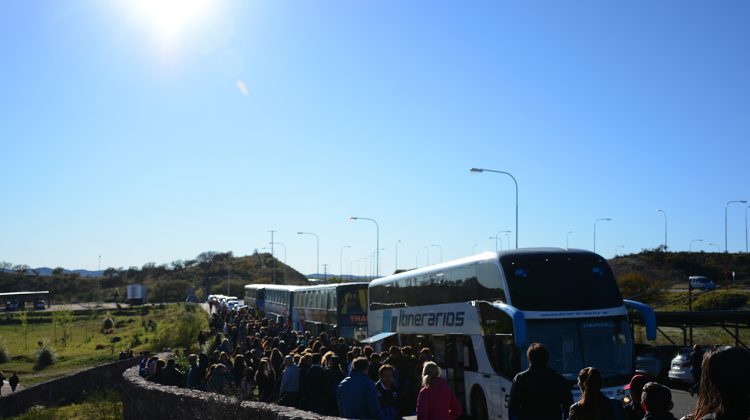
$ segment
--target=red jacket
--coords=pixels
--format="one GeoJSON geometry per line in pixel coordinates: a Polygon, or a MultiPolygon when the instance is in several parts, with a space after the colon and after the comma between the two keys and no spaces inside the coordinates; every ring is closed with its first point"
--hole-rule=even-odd
{"type": "Polygon", "coordinates": [[[434,378],[429,387],[422,387],[418,395],[416,412],[417,414],[417,420],[452,420],[460,416],[463,412],[460,404],[456,396],[450,389],[445,379],[441,378],[434,378]]]}

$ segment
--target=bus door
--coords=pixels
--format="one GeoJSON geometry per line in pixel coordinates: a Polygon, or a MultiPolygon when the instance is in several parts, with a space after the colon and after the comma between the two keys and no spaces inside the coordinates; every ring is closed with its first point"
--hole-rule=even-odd
{"type": "Polygon", "coordinates": [[[454,391],[463,408],[464,412],[466,411],[466,401],[465,380],[464,371],[465,367],[464,358],[464,344],[462,335],[453,334],[446,336],[445,356],[446,374],[449,384],[454,391]]]}
{"type": "Polygon", "coordinates": [[[435,360],[445,371],[445,376],[449,385],[456,395],[465,411],[467,403],[465,371],[476,371],[476,363],[472,348],[470,337],[465,335],[455,334],[442,336],[433,336],[432,339],[435,360]]]}

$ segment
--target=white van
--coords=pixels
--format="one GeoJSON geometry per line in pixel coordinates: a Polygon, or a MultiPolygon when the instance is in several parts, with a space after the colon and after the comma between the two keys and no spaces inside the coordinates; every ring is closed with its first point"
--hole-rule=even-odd
{"type": "Polygon", "coordinates": [[[704,276],[689,276],[689,286],[694,289],[698,289],[704,291],[715,289],[717,287],[715,283],[706,277],[704,276]]]}

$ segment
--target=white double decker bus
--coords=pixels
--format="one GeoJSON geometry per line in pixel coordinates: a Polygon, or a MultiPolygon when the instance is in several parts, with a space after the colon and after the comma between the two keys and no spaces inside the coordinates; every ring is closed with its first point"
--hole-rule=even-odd
{"type": "Polygon", "coordinates": [[[550,351],[550,365],[567,379],[577,399],[580,392],[575,386],[578,372],[584,367],[593,366],[602,372],[605,394],[621,398],[633,372],[633,336],[627,316],[629,308],[641,312],[645,321],[647,339],[656,339],[656,325],[653,311],[646,305],[622,298],[609,265],[603,257],[585,250],[540,249],[525,249],[496,253],[490,252],[394,275],[375,280],[369,285],[368,339],[363,341],[382,349],[394,344],[411,346],[416,351],[428,346],[466,411],[479,419],[507,419],[510,390],[514,375],[528,367],[525,355],[529,343],[540,342],[550,351]]]}

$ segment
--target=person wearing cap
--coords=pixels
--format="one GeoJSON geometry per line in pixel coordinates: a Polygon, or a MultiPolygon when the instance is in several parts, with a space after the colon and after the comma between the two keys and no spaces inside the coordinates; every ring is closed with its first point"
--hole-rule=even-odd
{"type": "Polygon", "coordinates": [[[645,414],[642,408],[641,399],[643,388],[647,383],[651,382],[651,378],[646,375],[640,374],[635,374],[629,383],[623,388],[630,391],[630,401],[625,407],[626,420],[641,420],[645,414]]]}

